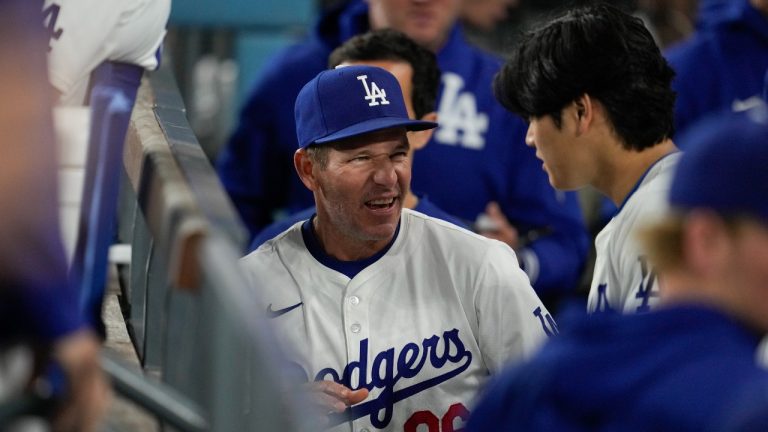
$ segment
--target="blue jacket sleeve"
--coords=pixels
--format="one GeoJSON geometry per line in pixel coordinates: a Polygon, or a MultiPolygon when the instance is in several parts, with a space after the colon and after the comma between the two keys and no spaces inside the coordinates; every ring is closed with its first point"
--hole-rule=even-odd
{"type": "Polygon", "coordinates": [[[576,289],[589,248],[589,238],[576,192],[557,191],[549,183],[548,177],[542,168],[542,163],[536,158],[534,149],[523,145],[525,129],[521,121],[521,126],[512,138],[518,142],[509,145],[514,154],[507,160],[512,166],[509,171],[515,175],[515,181],[510,184],[509,199],[500,204],[503,211],[520,233],[523,246],[518,252],[521,264],[531,279],[532,284],[540,296],[555,295],[571,293],[576,289]]]}
{"type": "Polygon", "coordinates": [[[217,171],[226,190],[249,231],[251,239],[273,220],[276,211],[297,212],[313,204],[312,195],[301,182],[294,170],[293,155],[297,147],[294,114],[295,99],[303,85],[325,68],[328,53],[320,44],[309,41],[284,50],[270,61],[260,80],[255,86],[242,110],[235,131],[217,159],[217,171]]]}
{"type": "Polygon", "coordinates": [[[250,245],[248,252],[254,251],[265,242],[275,237],[295,224],[300,221],[309,220],[316,212],[316,207],[311,207],[300,212],[290,215],[271,224],[258,233],[250,245]]]}

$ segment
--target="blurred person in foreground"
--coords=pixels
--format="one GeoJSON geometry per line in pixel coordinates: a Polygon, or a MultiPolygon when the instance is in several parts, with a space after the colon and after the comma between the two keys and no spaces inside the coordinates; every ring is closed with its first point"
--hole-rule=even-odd
{"type": "Polygon", "coordinates": [[[630,315],[601,314],[561,321],[562,332],[527,363],[507,371],[489,388],[470,420],[468,431],[499,430],[549,431],[604,430],[639,431],[658,430],[691,431],[768,431],[768,372],[756,363],[756,347],[768,328],[768,157],[768,113],[764,106],[739,114],[728,114],[704,120],[681,139],[688,146],[674,175],[669,195],[671,210],[665,218],[641,230],[641,236],[663,282],[662,304],[651,313],[630,315]]]}
{"type": "Polygon", "coordinates": [[[677,93],[675,108],[675,127],[678,132],[682,132],[704,116],[725,109],[741,111],[761,103],[764,77],[768,64],[768,0],[701,0],[695,32],[690,38],[666,50],[665,55],[677,74],[672,87],[677,93]]]}
{"type": "Polygon", "coordinates": [[[51,113],[53,98],[46,83],[46,42],[40,23],[40,3],[13,0],[0,3],[0,68],[4,74],[0,84],[0,128],[2,135],[0,142],[0,206],[3,212],[0,234],[0,396],[5,403],[21,395],[53,360],[65,376],[65,391],[52,422],[55,431],[95,431],[108,404],[108,385],[99,365],[100,340],[86,325],[79,311],[77,294],[67,283],[67,270],[58,217],[56,154],[51,113]]]}

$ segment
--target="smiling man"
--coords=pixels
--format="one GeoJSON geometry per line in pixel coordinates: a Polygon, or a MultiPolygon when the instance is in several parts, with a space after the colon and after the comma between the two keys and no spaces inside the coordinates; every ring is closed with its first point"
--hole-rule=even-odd
{"type": "Polygon", "coordinates": [[[308,220],[297,223],[244,258],[242,264],[253,285],[263,292],[264,306],[290,360],[298,364],[314,402],[327,416],[327,425],[335,430],[413,430],[442,423],[463,424],[485,379],[508,361],[527,357],[547,336],[557,332],[556,325],[538,298],[508,245],[480,236],[446,222],[403,207],[411,182],[410,147],[407,132],[435,128],[434,122],[410,120],[396,78],[384,69],[370,66],[347,66],[320,73],[299,92],[295,109],[299,146],[293,161],[301,181],[313,194],[318,212],[308,220]]]}
{"type": "Polygon", "coordinates": [[[589,311],[617,310],[623,312],[645,312],[658,302],[658,289],[655,275],[634,238],[636,227],[660,215],[666,206],[663,198],[668,186],[670,174],[679,156],[672,141],[674,94],[671,83],[674,73],[661,54],[652,37],[641,21],[608,4],[573,9],[523,37],[494,81],[494,94],[506,108],[529,121],[526,143],[535,148],[552,185],[560,190],[572,190],[591,185],[608,197],[619,207],[618,213],[597,236],[595,243],[597,254],[588,304],[589,311]]]}
{"type": "MultiPolygon", "coordinates": [[[[355,36],[334,51],[329,58],[329,67],[334,68],[340,65],[367,65],[379,67],[393,74],[401,87],[406,108],[411,118],[436,122],[435,104],[439,86],[440,74],[435,55],[400,32],[390,29],[383,29],[355,36]]],[[[415,193],[410,189],[403,198],[403,206],[436,218],[448,221],[463,227],[467,227],[461,220],[447,213],[433,203],[426,195],[415,193]]],[[[317,212],[313,206],[275,222],[260,232],[251,244],[250,252],[299,221],[305,220],[317,212]]],[[[407,133],[410,146],[409,162],[413,163],[413,152],[424,148],[431,137],[434,129],[407,133]]]]}

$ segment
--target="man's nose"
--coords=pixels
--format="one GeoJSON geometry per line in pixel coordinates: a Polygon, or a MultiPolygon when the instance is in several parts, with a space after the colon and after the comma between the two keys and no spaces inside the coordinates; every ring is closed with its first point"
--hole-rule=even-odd
{"type": "Polygon", "coordinates": [[[533,147],[534,145],[534,136],[533,129],[532,125],[529,125],[526,133],[525,140],[526,145],[529,146],[533,147]]]}
{"type": "Polygon", "coordinates": [[[385,157],[377,160],[374,170],[373,179],[375,183],[386,186],[392,186],[397,183],[397,173],[394,164],[390,158],[385,157]]]}

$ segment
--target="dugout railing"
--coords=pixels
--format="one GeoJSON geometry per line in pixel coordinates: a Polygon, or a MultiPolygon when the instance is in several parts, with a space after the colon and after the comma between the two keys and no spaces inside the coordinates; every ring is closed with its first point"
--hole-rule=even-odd
{"type": "MultiPolygon", "coordinates": [[[[170,388],[175,396],[158,395],[148,404],[147,392],[134,388],[130,398],[161,418],[167,418],[168,411],[191,410],[207,423],[205,427],[215,431],[273,430],[287,431],[298,430],[290,413],[293,403],[289,395],[279,390],[280,380],[274,346],[255,307],[258,291],[244,282],[236,264],[245,243],[245,232],[214,171],[188,124],[183,103],[167,64],[159,71],[146,75],[139,90],[125,142],[124,167],[118,213],[118,240],[131,245],[131,264],[120,266],[121,304],[131,338],[145,373],[144,378],[127,377],[125,385],[159,382],[170,388]]],[[[176,421],[173,430],[181,428],[176,421]]]]}

